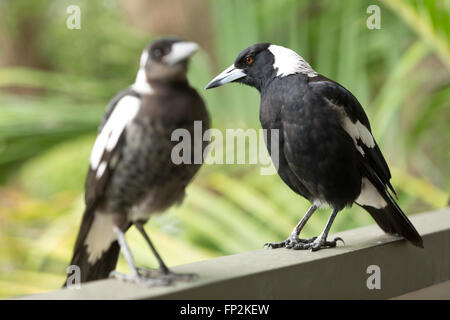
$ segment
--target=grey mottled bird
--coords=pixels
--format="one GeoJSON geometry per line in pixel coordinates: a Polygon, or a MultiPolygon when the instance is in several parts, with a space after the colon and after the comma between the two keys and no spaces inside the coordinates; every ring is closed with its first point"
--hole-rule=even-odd
{"type": "Polygon", "coordinates": [[[174,204],[182,202],[185,193],[185,189],[202,164],[174,164],[171,158],[171,150],[177,142],[171,140],[171,133],[177,129],[187,129],[193,137],[194,121],[201,121],[203,130],[209,129],[209,117],[202,98],[189,84],[186,75],[189,57],[198,49],[197,44],[174,38],[164,38],[154,42],[143,51],[140,61],[140,66],[135,83],[114,97],[108,106],[100,127],[90,158],[90,166],[85,185],[85,197],[86,207],[75,246],[71,265],[80,266],[82,282],[105,278],[111,274],[129,280],[149,284],[169,282],[177,277],[165,265],[145,231],[143,226],[153,213],[162,212],[174,204]],[[160,265],[159,270],[146,270],[135,266],[131,252],[125,240],[125,232],[133,225],[138,229],[149,245],[160,265]],[[131,270],[131,275],[120,274],[114,271],[121,248],[131,270]]]}
{"type": "MultiPolygon", "coordinates": [[[[391,175],[387,164],[372,134],[369,120],[359,102],[349,91],[339,84],[319,74],[299,55],[291,49],[268,43],[259,43],[251,46],[240,53],[233,64],[209,83],[205,89],[217,87],[230,82],[239,82],[256,88],[261,94],[260,119],[263,129],[279,130],[279,164],[278,173],[282,179],[292,190],[310,201],[312,206],[294,229],[291,235],[283,242],[266,244],[274,248],[283,247],[295,249],[307,249],[318,250],[325,247],[334,247],[338,238],[330,241],[326,238],[337,213],[342,209],[355,203],[367,210],[378,224],[385,232],[402,236],[418,247],[423,247],[422,239],[412,224],[397,204],[391,194],[395,192],[390,182],[391,175]],[[322,233],[317,237],[306,239],[299,238],[300,232],[315,210],[320,206],[331,207],[332,213],[322,233]]],[[[271,142],[268,136],[267,146],[271,154],[271,142]]]]}

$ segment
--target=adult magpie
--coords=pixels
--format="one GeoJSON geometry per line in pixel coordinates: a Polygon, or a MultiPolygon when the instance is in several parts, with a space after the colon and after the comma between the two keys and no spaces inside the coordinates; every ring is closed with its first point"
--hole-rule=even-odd
{"type": "MultiPolygon", "coordinates": [[[[265,244],[273,248],[310,249],[314,251],[326,247],[335,247],[338,238],[328,242],[327,236],[337,213],[345,207],[355,203],[367,210],[378,224],[385,232],[402,236],[416,246],[423,247],[422,238],[395,201],[391,193],[396,194],[389,180],[391,176],[389,168],[372,134],[368,118],[358,100],[346,89],[338,83],[319,74],[299,55],[291,49],[268,43],[261,43],[250,46],[239,54],[232,65],[216,77],[207,85],[206,89],[214,88],[230,82],[242,83],[256,88],[260,93],[260,119],[263,129],[279,129],[279,160],[278,173],[282,179],[293,191],[306,198],[313,204],[295,228],[286,241],[265,244]],[[306,239],[299,239],[300,232],[317,207],[328,206],[332,208],[332,213],[322,233],[317,237],[306,239]]],[[[272,155],[270,136],[266,142],[268,150],[272,155]]]]}
{"type": "Polygon", "coordinates": [[[171,158],[171,152],[176,142],[171,139],[172,132],[177,129],[186,129],[192,136],[194,132],[194,121],[201,121],[203,130],[209,129],[209,116],[202,99],[196,91],[190,86],[186,76],[189,57],[198,50],[198,44],[174,38],[163,38],[154,42],[144,49],[140,59],[140,66],[135,83],[115,96],[110,103],[100,125],[90,158],[90,165],[85,184],[85,197],[86,207],[75,245],[71,265],[80,266],[82,282],[105,278],[111,273],[119,278],[148,284],[167,283],[181,275],[171,273],[159,255],[143,227],[151,214],[164,211],[173,204],[182,202],[185,193],[185,189],[202,164],[187,163],[175,164],[171,158]],[[142,234],[159,263],[159,270],[147,270],[135,267],[134,261],[123,234],[133,225],[142,234]],[[120,248],[131,270],[131,275],[126,275],[112,272],[116,266],[120,248]]]}

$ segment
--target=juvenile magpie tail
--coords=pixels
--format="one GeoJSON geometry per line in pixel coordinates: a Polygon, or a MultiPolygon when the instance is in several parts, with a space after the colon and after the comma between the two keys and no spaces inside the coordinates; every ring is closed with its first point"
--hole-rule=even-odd
{"type": "MultiPolygon", "coordinates": [[[[95,210],[87,208],[84,213],[82,221],[75,245],[72,259],[69,265],[74,265],[80,267],[80,277],[81,283],[96,280],[107,278],[111,272],[115,269],[118,259],[120,248],[117,241],[113,241],[108,249],[104,251],[100,257],[93,263],[89,259],[89,255],[86,244],[86,239],[92,226],[95,214],[95,210]]],[[[67,277],[63,287],[67,286],[70,274],[67,277]]]]}
{"type": "Polygon", "coordinates": [[[367,211],[368,211],[377,223],[386,233],[393,234],[397,234],[403,237],[409,241],[414,245],[423,248],[423,241],[421,237],[415,228],[407,217],[389,193],[388,194],[387,190],[384,197],[388,205],[383,208],[378,209],[370,206],[361,206],[367,211]]]}

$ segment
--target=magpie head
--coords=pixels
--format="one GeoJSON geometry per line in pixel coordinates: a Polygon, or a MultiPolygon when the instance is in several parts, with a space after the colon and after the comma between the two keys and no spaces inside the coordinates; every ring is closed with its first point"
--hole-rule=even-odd
{"type": "Polygon", "coordinates": [[[188,59],[197,51],[199,47],[196,43],[182,40],[177,38],[162,38],[151,43],[142,53],[140,63],[140,71],[143,71],[145,75],[145,79],[149,81],[154,80],[167,80],[171,81],[176,80],[183,80],[186,76],[188,59]]]}
{"type": "Polygon", "coordinates": [[[268,43],[259,43],[251,46],[241,52],[237,57],[233,65],[232,65],[208,83],[205,89],[215,88],[230,82],[238,82],[252,86],[260,90],[268,83],[275,78],[280,77],[284,77],[292,74],[303,73],[311,77],[318,75],[303,58],[294,51],[290,49],[268,43]]]}

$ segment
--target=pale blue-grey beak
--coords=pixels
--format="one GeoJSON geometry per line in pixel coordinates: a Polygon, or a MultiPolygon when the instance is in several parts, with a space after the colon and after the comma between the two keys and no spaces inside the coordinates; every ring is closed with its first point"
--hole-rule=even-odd
{"type": "Polygon", "coordinates": [[[213,88],[218,87],[227,83],[229,83],[241,78],[247,76],[245,72],[241,69],[237,68],[233,65],[232,65],[221,73],[208,83],[205,89],[209,89],[213,88]]]}
{"type": "Polygon", "coordinates": [[[163,58],[168,65],[174,65],[181,61],[185,60],[192,56],[199,48],[198,44],[197,44],[193,42],[185,41],[181,41],[179,42],[175,42],[172,46],[171,51],[167,56],[163,58]]]}

